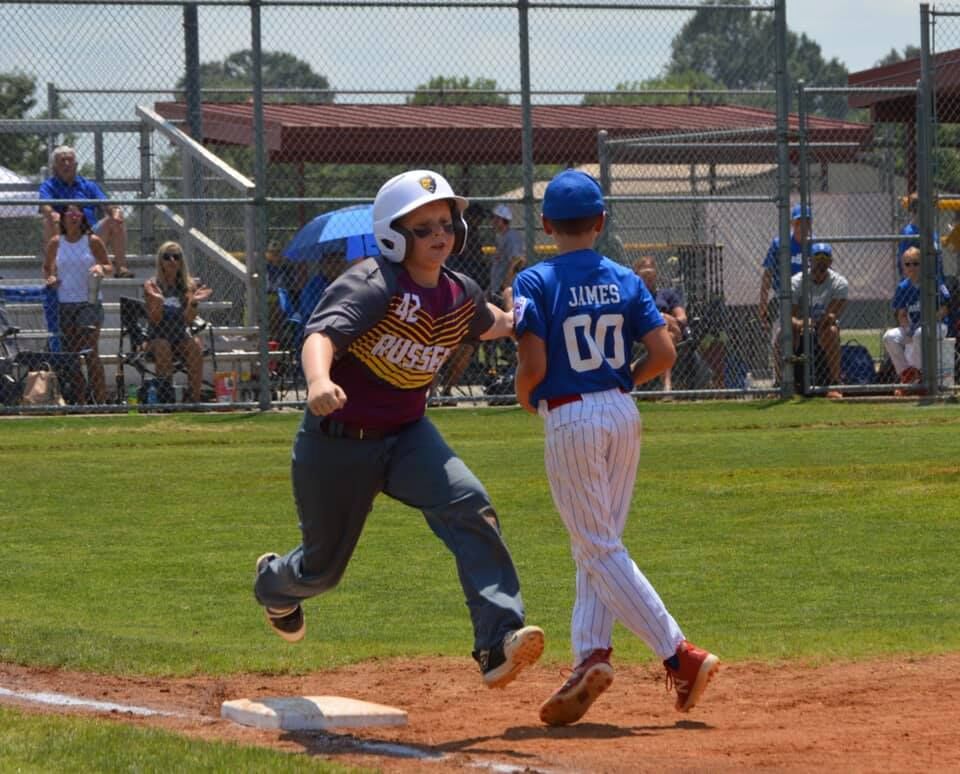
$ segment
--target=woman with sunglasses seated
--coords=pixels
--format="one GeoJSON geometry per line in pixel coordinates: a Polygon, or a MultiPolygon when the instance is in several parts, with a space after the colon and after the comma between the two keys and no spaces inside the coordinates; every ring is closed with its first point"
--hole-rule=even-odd
{"type": "Polygon", "coordinates": [[[149,326],[148,350],[153,354],[157,374],[159,378],[158,395],[160,403],[174,403],[170,379],[173,372],[174,354],[180,355],[186,366],[189,391],[189,402],[200,403],[202,380],[203,354],[199,343],[189,330],[189,325],[197,316],[199,302],[210,297],[212,290],[191,277],[181,245],[173,240],[162,244],[158,250],[156,262],[156,275],[144,282],[144,298],[149,326]]]}
{"type": "MultiPolygon", "coordinates": [[[[43,268],[46,284],[57,289],[59,322],[62,350],[69,353],[84,352],[93,399],[98,403],[106,403],[106,389],[103,366],[98,353],[99,337],[104,315],[99,284],[104,275],[113,272],[104,244],[94,233],[80,205],[70,204],[61,210],[59,222],[60,234],[52,237],[47,244],[43,268]]],[[[87,401],[87,387],[79,358],[70,361],[71,385],[64,391],[72,397],[72,402],[84,405],[87,401]]]]}

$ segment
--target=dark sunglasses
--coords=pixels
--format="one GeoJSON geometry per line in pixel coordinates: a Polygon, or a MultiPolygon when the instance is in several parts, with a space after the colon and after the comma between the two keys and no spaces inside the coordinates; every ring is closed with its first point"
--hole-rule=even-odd
{"type": "Polygon", "coordinates": [[[165,252],[161,254],[161,258],[165,260],[172,261],[180,261],[182,257],[182,253],[169,252],[165,252]]]}
{"type": "Polygon", "coordinates": [[[455,228],[453,222],[448,222],[450,223],[433,224],[422,226],[411,227],[412,232],[417,238],[424,239],[430,237],[434,232],[436,226],[439,226],[445,234],[454,234],[455,228]]]}
{"type": "Polygon", "coordinates": [[[916,261],[908,261],[910,262],[905,262],[902,264],[906,267],[916,266],[920,266],[920,262],[916,261]]]}

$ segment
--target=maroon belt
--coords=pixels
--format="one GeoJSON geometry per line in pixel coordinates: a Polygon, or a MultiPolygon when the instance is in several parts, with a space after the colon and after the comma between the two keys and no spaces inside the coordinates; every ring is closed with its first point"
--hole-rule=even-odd
{"type": "Polygon", "coordinates": [[[552,411],[557,408],[564,405],[575,402],[582,401],[582,395],[577,393],[575,394],[571,394],[553,397],[546,400],[548,410],[552,411]]]}
{"type": "Polygon", "coordinates": [[[319,425],[321,432],[330,437],[339,437],[357,440],[379,440],[399,433],[400,429],[388,430],[380,428],[365,428],[359,425],[341,422],[324,418],[319,425]]]}
{"type": "MultiPolygon", "coordinates": [[[[561,406],[571,403],[581,401],[583,400],[582,395],[578,393],[570,394],[558,396],[546,399],[547,407],[548,411],[551,411],[561,406]]],[[[620,391],[626,394],[629,392],[621,387],[620,391]]]]}

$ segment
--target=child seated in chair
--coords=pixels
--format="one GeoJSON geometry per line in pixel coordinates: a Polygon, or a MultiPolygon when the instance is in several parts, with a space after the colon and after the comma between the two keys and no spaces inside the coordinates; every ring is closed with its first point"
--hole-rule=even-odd
{"type": "Polygon", "coordinates": [[[202,381],[203,353],[199,343],[188,327],[197,317],[199,302],[210,297],[212,290],[191,278],[182,246],[173,240],[162,244],[158,250],[155,276],[144,282],[144,299],[149,325],[148,350],[153,354],[157,375],[161,378],[160,403],[173,403],[170,380],[174,367],[174,354],[183,358],[188,379],[189,402],[200,403],[202,381]]]}

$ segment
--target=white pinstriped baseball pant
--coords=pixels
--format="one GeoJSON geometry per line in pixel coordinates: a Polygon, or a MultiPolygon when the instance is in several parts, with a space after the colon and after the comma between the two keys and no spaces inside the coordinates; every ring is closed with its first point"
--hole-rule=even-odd
{"type": "Polygon", "coordinates": [[[542,400],[538,409],[546,424],[545,463],[554,502],[571,538],[572,553],[576,566],[576,598],[572,614],[571,637],[575,666],[594,649],[611,647],[613,623],[618,620],[641,639],[663,660],[673,655],[684,635],[657,593],[629,555],[622,541],[639,463],[641,420],[634,398],[616,389],[582,395],[582,399],[548,411],[542,400]]]}

